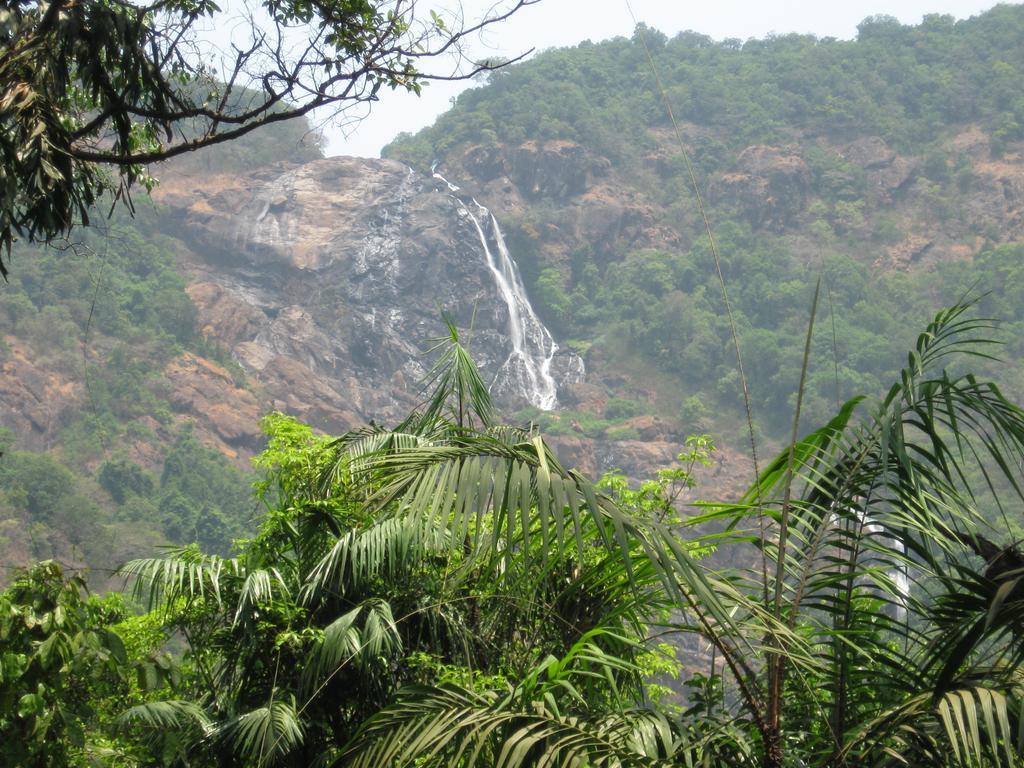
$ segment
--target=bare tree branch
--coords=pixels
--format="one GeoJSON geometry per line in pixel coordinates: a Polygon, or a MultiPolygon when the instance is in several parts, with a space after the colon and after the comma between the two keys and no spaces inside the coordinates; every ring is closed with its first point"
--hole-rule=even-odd
{"type": "Polygon", "coordinates": [[[6,274],[4,259],[16,237],[42,241],[63,235],[77,222],[84,221],[98,197],[110,191],[123,200],[136,182],[150,182],[143,166],[241,137],[260,127],[326,111],[337,121],[351,119],[351,108],[376,102],[383,87],[418,93],[425,82],[466,80],[524,58],[529,52],[509,61],[473,60],[468,51],[469,39],[539,0],[510,0],[497,4],[483,17],[466,24],[461,10],[449,20],[432,11],[429,20],[418,17],[416,0],[246,0],[224,15],[211,0],[161,0],[143,5],[121,0],[14,0],[0,22],[0,272],[6,274]],[[205,24],[214,24],[231,38],[226,51],[213,46],[205,24]],[[116,179],[101,172],[102,165],[116,168],[116,179]]]}

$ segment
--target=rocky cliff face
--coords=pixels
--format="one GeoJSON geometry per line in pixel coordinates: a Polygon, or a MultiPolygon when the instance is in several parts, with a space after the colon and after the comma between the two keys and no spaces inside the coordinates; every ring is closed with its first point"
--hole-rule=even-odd
{"type": "MultiPolygon", "coordinates": [[[[367,421],[394,422],[418,403],[430,341],[443,333],[442,310],[452,313],[507,415],[526,403],[521,373],[508,364],[512,347],[509,307],[493,270],[499,234],[473,198],[495,210],[498,223],[513,220],[540,246],[539,263],[564,270],[573,252],[585,243],[599,262],[644,248],[683,248],[701,233],[681,226],[623,169],[569,141],[527,142],[517,146],[468,146],[447,159],[447,172],[464,190],[393,161],[331,157],[301,165],[256,168],[239,175],[200,173],[194,161],[185,169],[166,168],[157,194],[166,234],[174,235],[203,333],[223,345],[246,372],[246,387],[221,367],[194,355],[181,355],[163,369],[177,421],[191,421],[203,440],[242,464],[261,444],[258,417],[272,408],[289,412],[328,432],[339,432],[367,421]]],[[[871,237],[873,207],[897,218],[903,239],[872,249],[872,269],[916,269],[946,258],[971,258],[983,241],[979,233],[999,232],[1004,239],[1020,239],[1024,217],[1024,159],[1013,152],[993,161],[985,132],[968,127],[948,140],[948,157],[960,158],[968,190],[958,217],[935,223],[920,160],[900,155],[875,136],[823,149],[864,176],[868,207],[853,237],[871,237]]],[[[730,166],[705,181],[711,204],[739,210],[754,227],[782,237],[795,254],[819,252],[804,233],[816,215],[815,180],[808,158],[813,146],[752,146],[738,153],[730,166]]],[[[0,401],[22,446],[38,451],[51,448],[62,423],[83,406],[83,381],[46,367],[9,334],[0,401]]],[[[570,435],[553,439],[568,462],[594,474],[617,467],[638,478],[671,461],[691,427],[668,419],[622,428],[640,439],[589,438],[569,414],[570,435]]],[[[592,351],[585,381],[580,360],[562,348],[550,362],[561,406],[600,417],[611,395],[648,403],[654,412],[663,412],[652,385],[592,351]]],[[[668,174],[677,152],[666,138],[633,173],[668,174]]],[[[131,453],[147,467],[153,447],[141,444],[131,453]]],[[[153,423],[149,429],[162,440],[175,426],[153,423]]],[[[743,467],[729,467],[721,477],[747,478],[743,467]]]]}
{"type": "MultiPolygon", "coordinates": [[[[497,258],[500,234],[487,215],[471,210],[472,200],[438,179],[424,177],[393,161],[331,158],[271,173],[231,178],[172,177],[158,193],[166,208],[167,228],[183,240],[182,258],[192,281],[189,293],[197,307],[204,332],[225,344],[262,390],[268,406],[294,413],[324,430],[339,431],[371,419],[387,421],[402,417],[417,403],[428,360],[424,353],[444,329],[441,312],[449,313],[464,332],[482,372],[508,411],[526,404],[528,398],[507,363],[513,350],[509,306],[497,283],[480,235],[497,258]]],[[[582,380],[582,364],[573,353],[559,348],[550,363],[550,373],[559,390],[582,380]]]]}
{"type": "MultiPolygon", "coordinates": [[[[165,212],[165,229],[181,240],[180,255],[203,333],[224,344],[245,370],[255,393],[233,394],[228,374],[191,357],[176,361],[165,373],[175,386],[175,402],[183,417],[211,426],[205,437],[227,454],[244,458],[260,446],[256,414],[278,408],[333,434],[373,420],[386,424],[402,417],[419,402],[430,340],[443,333],[442,311],[452,314],[502,409],[508,414],[527,403],[521,372],[509,364],[512,347],[509,306],[488,263],[480,231],[494,260],[498,261],[498,233],[472,196],[512,211],[521,197],[555,194],[586,201],[566,239],[614,240],[633,227],[637,236],[649,212],[617,199],[601,181],[608,168],[573,146],[546,148],[532,145],[520,149],[512,159],[477,157],[483,178],[468,177],[474,188],[454,191],[444,180],[415,173],[394,161],[333,158],[236,177],[168,173],[156,195],[165,212]]],[[[581,435],[551,439],[565,461],[593,474],[617,467],[638,478],[672,462],[685,437],[673,425],[660,421],[646,425],[638,440],[597,440],[581,435]]],[[[581,359],[560,347],[549,364],[561,407],[606,400],[608,391],[599,369],[594,384],[586,383],[581,359]]]]}

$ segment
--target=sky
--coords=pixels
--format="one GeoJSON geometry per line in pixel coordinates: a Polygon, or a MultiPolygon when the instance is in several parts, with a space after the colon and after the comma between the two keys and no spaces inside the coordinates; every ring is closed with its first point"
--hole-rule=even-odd
{"type": "MultiPolygon", "coordinates": [[[[897,17],[903,24],[917,24],[926,13],[950,14],[960,19],[979,14],[996,4],[991,0],[793,0],[787,3],[764,0],[720,0],[698,3],[691,0],[540,0],[538,4],[521,9],[508,20],[489,28],[484,38],[472,41],[473,53],[480,56],[515,56],[529,50],[575,45],[587,39],[595,42],[617,36],[631,36],[634,26],[633,18],[670,36],[689,29],[716,39],[734,38],[747,39],[794,32],[846,39],[856,37],[856,25],[869,16],[883,14],[897,17]]],[[[421,96],[386,90],[364,118],[342,129],[328,122],[323,123],[326,154],[378,157],[382,147],[401,131],[413,132],[429,125],[450,106],[451,100],[470,83],[433,83],[424,88],[421,96]]],[[[495,6],[495,0],[463,0],[461,6],[467,19],[480,18],[495,6]]],[[[458,3],[438,0],[429,5],[439,9],[458,9],[458,3]]]]}

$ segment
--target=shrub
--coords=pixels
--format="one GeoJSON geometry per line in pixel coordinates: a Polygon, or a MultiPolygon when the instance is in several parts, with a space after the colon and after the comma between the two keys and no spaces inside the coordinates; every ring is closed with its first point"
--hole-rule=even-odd
{"type": "Polygon", "coordinates": [[[631,418],[643,414],[646,409],[644,405],[638,401],[623,398],[613,397],[608,400],[604,409],[604,418],[612,420],[621,420],[631,418]]]}

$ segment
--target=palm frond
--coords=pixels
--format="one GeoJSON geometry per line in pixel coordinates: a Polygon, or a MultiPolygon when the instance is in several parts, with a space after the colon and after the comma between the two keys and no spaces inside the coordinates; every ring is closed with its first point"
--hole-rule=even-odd
{"type": "Polygon", "coordinates": [[[312,651],[302,671],[302,691],[313,692],[330,680],[342,668],[349,663],[363,667],[382,658],[394,657],[402,651],[402,640],[389,604],[382,600],[371,600],[342,615],[328,625],[312,651]]]}
{"type": "Polygon", "coordinates": [[[278,599],[287,598],[291,591],[288,583],[277,568],[254,569],[247,572],[241,586],[234,618],[233,624],[237,625],[240,621],[250,618],[253,613],[273,601],[276,595],[278,599]]]}
{"type": "Polygon", "coordinates": [[[320,475],[319,486],[321,499],[330,497],[334,489],[339,487],[347,491],[362,486],[373,489],[371,470],[379,457],[409,450],[428,443],[447,434],[447,430],[413,432],[398,430],[389,430],[379,426],[371,426],[350,432],[334,440],[329,447],[333,455],[326,463],[320,475]]]}
{"type": "Polygon", "coordinates": [[[165,700],[144,703],[127,709],[117,717],[115,722],[120,729],[139,727],[158,732],[197,730],[200,735],[210,733],[212,721],[205,711],[196,702],[181,700],[165,700]]]}
{"type": "Polygon", "coordinates": [[[368,720],[339,763],[354,768],[374,768],[380,765],[462,765],[468,768],[479,765],[491,768],[548,768],[552,766],[646,767],[667,764],[680,748],[670,723],[653,711],[626,712],[612,716],[554,715],[542,701],[526,710],[502,704],[497,694],[479,693],[452,685],[438,688],[410,689],[399,701],[368,720]]]}
{"type": "Polygon", "coordinates": [[[860,765],[919,765],[928,759],[939,765],[1009,767],[1019,765],[1020,737],[1015,725],[1020,703],[1010,691],[966,680],[936,699],[929,694],[915,694],[883,713],[850,738],[842,752],[844,758],[855,758],[860,765]]]}
{"type": "Polygon", "coordinates": [[[353,529],[339,536],[307,576],[302,587],[301,599],[306,605],[313,604],[324,594],[349,595],[365,590],[372,580],[380,578],[397,579],[403,574],[411,573],[416,563],[422,562],[424,557],[449,550],[455,542],[446,526],[430,527],[424,519],[404,517],[385,518],[364,529],[353,529]]]}
{"type": "Polygon", "coordinates": [[[472,413],[485,428],[494,424],[496,415],[489,393],[469,352],[461,343],[459,332],[452,319],[444,316],[449,335],[437,340],[428,353],[440,353],[425,377],[424,389],[428,391],[427,400],[421,411],[415,413],[400,426],[399,430],[417,432],[433,427],[440,419],[447,417],[460,427],[469,426],[472,413]]]}
{"type": "Polygon", "coordinates": [[[304,728],[293,698],[274,698],[265,706],[248,712],[229,721],[220,728],[219,735],[246,764],[258,768],[270,765],[303,743],[304,728]]]}
{"type": "MultiPolygon", "coordinates": [[[[597,545],[621,558],[630,585],[636,587],[636,560],[641,558],[678,602],[703,616],[703,628],[711,637],[744,637],[735,625],[728,598],[743,599],[736,589],[707,575],[671,530],[630,516],[577,472],[564,468],[541,437],[512,445],[489,436],[463,435],[451,443],[425,445],[379,459],[374,468],[381,485],[371,500],[379,510],[423,520],[428,531],[447,527],[454,542],[468,543],[465,569],[485,558],[507,579],[515,579],[534,567],[544,571],[551,552],[572,552],[581,563],[597,545]]],[[[768,622],[773,632],[787,633],[787,628],[768,622]]],[[[732,653],[739,664],[742,655],[732,653]]]]}
{"type": "Polygon", "coordinates": [[[943,693],[972,658],[982,655],[993,669],[1016,670],[1024,660],[1024,590],[1021,586],[1024,574],[1013,560],[1005,564],[1007,570],[1000,569],[998,557],[983,573],[956,562],[950,571],[938,577],[944,588],[929,608],[928,614],[937,630],[929,640],[929,660],[936,668],[936,688],[943,693]]]}
{"type": "Polygon", "coordinates": [[[188,599],[209,598],[220,604],[222,596],[222,580],[226,578],[241,578],[242,568],[238,560],[203,554],[194,546],[169,549],[166,557],[136,559],[123,564],[116,572],[127,580],[133,580],[133,594],[137,599],[145,598],[151,608],[159,604],[169,605],[179,598],[188,599]]]}

